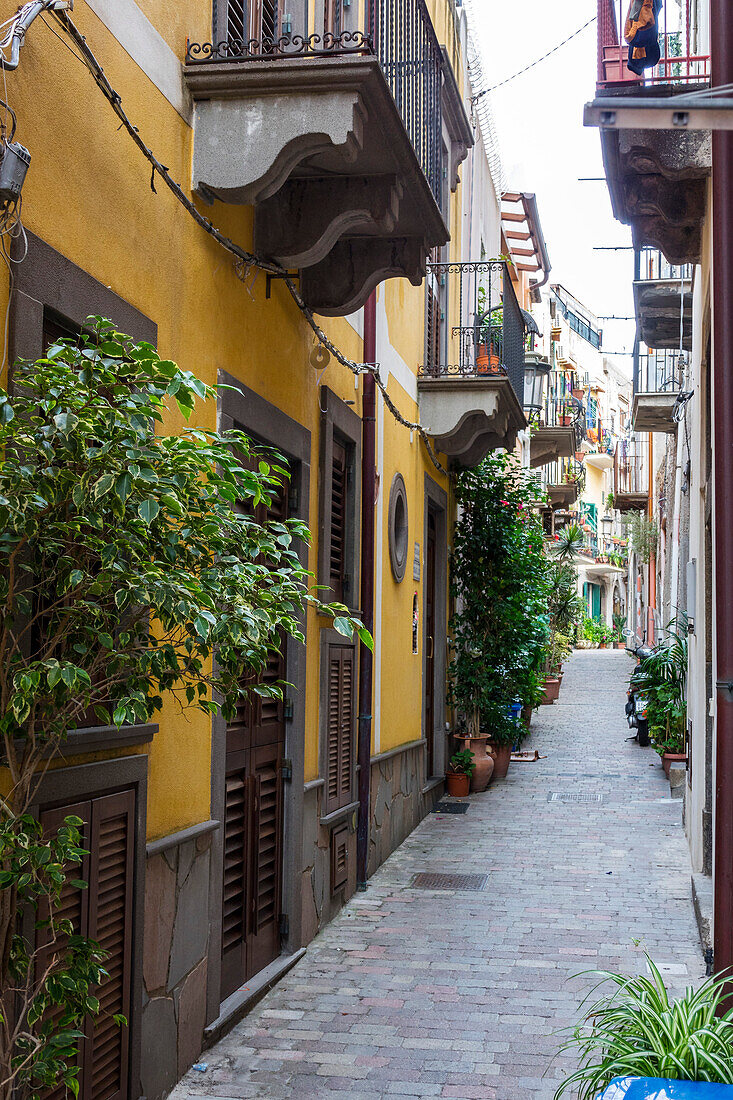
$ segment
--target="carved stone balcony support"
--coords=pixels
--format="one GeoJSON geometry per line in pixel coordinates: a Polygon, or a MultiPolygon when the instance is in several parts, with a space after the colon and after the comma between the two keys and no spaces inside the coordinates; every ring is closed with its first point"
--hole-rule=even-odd
{"type": "Polygon", "coordinates": [[[576,448],[576,427],[546,426],[534,427],[530,439],[530,468],[537,468],[559,459],[572,457],[576,448]]]}
{"type": "MultiPolygon", "coordinates": [[[[376,284],[391,276],[406,277],[416,286],[423,279],[428,252],[448,240],[447,228],[377,57],[365,51],[334,50],[332,56],[314,55],[247,56],[239,59],[189,60],[184,73],[195,104],[193,187],[206,200],[254,206],[254,248],[259,255],[300,271],[302,295],[311,308],[325,315],[345,315],[361,307],[376,284]]],[[[452,162],[457,166],[472,138],[461,130],[452,145],[452,162]]]]}
{"type": "Polygon", "coordinates": [[[511,450],[515,446],[517,432],[526,427],[525,417],[509,378],[503,375],[488,375],[484,377],[464,377],[447,375],[440,377],[423,377],[418,380],[420,414],[421,422],[439,450],[459,465],[467,467],[477,465],[489,451],[504,448],[511,450]]]}

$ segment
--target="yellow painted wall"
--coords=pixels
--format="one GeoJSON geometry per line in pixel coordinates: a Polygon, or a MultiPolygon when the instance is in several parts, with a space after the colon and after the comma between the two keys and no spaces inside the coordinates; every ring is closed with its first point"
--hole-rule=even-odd
{"type": "MultiPolygon", "coordinates": [[[[153,194],[149,167],[82,66],[39,20],[28,34],[19,71],[7,74],[7,97],[18,114],[18,139],[30,149],[33,159],[24,190],[23,219],[30,230],[156,322],[160,352],[213,385],[219,369],[229,371],[312,432],[310,514],[314,536],[308,567],[316,571],[320,413],[315,371],[308,360],[314,337],[280,283],[265,300],[265,274],[250,274],[247,286],[236,276],[230,256],[197,226],[158,178],[153,194]]],[[[384,542],[381,548],[383,585],[382,646],[382,749],[419,738],[422,691],[422,622],[419,656],[411,653],[412,596],[417,586],[422,617],[422,583],[412,582],[411,560],[401,586],[392,580],[387,543],[387,506],[392,475],[398,468],[405,478],[409,504],[409,546],[423,541],[424,473],[432,468],[423,445],[385,411],[382,496],[384,542]]],[[[151,840],[210,817],[210,721],[198,711],[182,711],[170,700],[158,718],[160,730],[149,747],[148,835],[151,840]]],[[[72,13],[142,136],[185,189],[190,186],[192,131],[84,2],[72,13]]],[[[394,279],[385,288],[390,339],[411,370],[416,372],[423,350],[424,290],[394,279]]],[[[210,38],[210,4],[201,0],[183,6],[171,0],[140,0],[140,7],[181,58],[187,34],[202,41],[210,38]]],[[[307,625],[306,781],[318,775],[319,621],[311,610],[307,625]]],[[[220,204],[201,210],[243,247],[251,247],[252,210],[220,204]]],[[[322,381],[361,412],[361,386],[356,390],[352,374],[332,361],[322,381]]],[[[362,360],[362,340],[346,320],[328,320],[327,331],[351,358],[362,360]]],[[[431,0],[440,38],[453,50],[452,8],[448,0],[431,0]]],[[[406,416],[417,419],[416,404],[393,378],[389,390],[406,416]]],[[[215,427],[215,407],[198,407],[191,424],[215,427]]],[[[460,193],[452,199],[451,227],[459,240],[460,193]]],[[[180,431],[181,419],[171,413],[164,430],[180,431]]],[[[7,306],[7,281],[0,283],[0,310],[7,306]]],[[[6,2],[5,16],[15,8],[6,2]]]]}

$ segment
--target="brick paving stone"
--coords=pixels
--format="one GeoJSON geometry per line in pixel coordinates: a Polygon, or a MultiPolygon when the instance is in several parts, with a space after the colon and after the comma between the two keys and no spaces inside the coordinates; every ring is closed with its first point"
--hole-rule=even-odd
{"type": "Polygon", "coordinates": [[[681,823],[681,800],[673,802],[656,753],[625,741],[624,688],[632,663],[622,651],[582,651],[569,660],[559,702],[534,714],[529,748],[538,748],[543,758],[535,764],[513,764],[508,777],[472,799],[466,816],[429,816],[330,925],[312,943],[303,959],[232,1032],[203,1057],[210,1067],[205,1074],[190,1071],[174,1091],[170,1100],[217,1098],[393,1100],[434,1096],[465,1100],[550,1100],[559,1080],[574,1067],[570,1054],[558,1055],[563,1029],[576,1020],[590,980],[576,975],[595,967],[642,973],[645,950],[657,961],[681,965],[687,970],[669,978],[675,992],[703,977],[704,969],[689,894],[689,859],[681,823]],[[411,889],[412,876],[418,872],[488,874],[487,888],[481,893],[411,889]],[[603,803],[548,803],[548,793],[567,791],[603,794],[603,803]]]}

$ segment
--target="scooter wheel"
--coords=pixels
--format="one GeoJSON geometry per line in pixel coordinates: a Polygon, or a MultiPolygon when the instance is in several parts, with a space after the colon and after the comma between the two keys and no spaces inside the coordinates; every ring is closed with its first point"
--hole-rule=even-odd
{"type": "Polygon", "coordinates": [[[648,728],[648,721],[645,719],[637,719],[637,730],[638,742],[640,746],[648,746],[650,743],[648,728]]]}

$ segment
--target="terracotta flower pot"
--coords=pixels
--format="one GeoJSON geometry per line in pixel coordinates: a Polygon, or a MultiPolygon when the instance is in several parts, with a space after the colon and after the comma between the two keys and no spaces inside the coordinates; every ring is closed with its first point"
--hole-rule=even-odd
{"type": "Polygon", "coordinates": [[[607,647],[607,643],[605,642],[600,642],[599,644],[599,648],[602,649],[606,649],[607,647]]]}
{"type": "Polygon", "coordinates": [[[482,374],[487,374],[490,372],[491,362],[489,347],[485,344],[480,344],[477,349],[476,356],[476,363],[477,373],[482,374]]]}
{"type": "Polygon", "coordinates": [[[492,742],[490,751],[494,762],[494,767],[493,772],[494,778],[506,778],[511,760],[511,745],[496,746],[492,742]]]}
{"type": "Polygon", "coordinates": [[[553,704],[557,699],[559,695],[560,685],[560,680],[557,678],[546,678],[544,686],[544,693],[541,701],[541,705],[553,704]]]}
{"type": "Polygon", "coordinates": [[[616,642],[615,644],[615,648],[623,650],[627,647],[625,642],[616,642]]]}
{"type": "Polygon", "coordinates": [[[471,793],[480,793],[487,789],[494,770],[494,760],[487,752],[487,735],[475,737],[460,737],[461,749],[471,751],[474,755],[473,761],[474,769],[470,784],[471,793]]]}
{"type": "Polygon", "coordinates": [[[446,776],[447,793],[451,796],[456,797],[463,797],[469,795],[470,783],[470,779],[468,775],[448,772],[446,776]]]}
{"type": "Polygon", "coordinates": [[[666,776],[669,778],[671,764],[674,762],[681,762],[687,760],[687,753],[667,753],[665,752],[662,757],[662,763],[666,776]]]}

